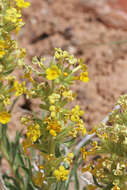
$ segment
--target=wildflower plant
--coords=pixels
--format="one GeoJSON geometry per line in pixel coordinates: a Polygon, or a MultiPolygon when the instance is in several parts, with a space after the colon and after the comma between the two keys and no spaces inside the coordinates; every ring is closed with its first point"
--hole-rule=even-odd
{"type": "Polygon", "coordinates": [[[95,156],[95,159],[92,160],[89,165],[85,166],[82,170],[83,173],[87,171],[91,173],[93,176],[94,181],[95,185],[91,184],[88,187],[88,189],[92,189],[115,190],[125,190],[127,187],[127,156],[126,158],[127,153],[127,149],[126,145],[127,141],[127,130],[126,126],[127,122],[127,95],[123,95],[125,96],[121,96],[117,102],[116,107],[118,109],[115,109],[109,114],[108,119],[106,122],[102,122],[96,129],[96,134],[98,138],[98,143],[97,141],[93,141],[92,146],[92,148],[87,151],[86,151],[84,146],[81,150],[85,163],[86,161],[86,157],[90,157],[88,156],[91,155],[95,156]]]}
{"type": "Polygon", "coordinates": [[[73,109],[68,109],[66,105],[70,102],[73,101],[76,96],[70,89],[70,87],[77,79],[87,83],[89,79],[87,69],[82,59],[77,59],[66,51],[62,51],[60,48],[56,48],[53,57],[49,63],[45,62],[44,58],[39,59],[35,56],[32,61],[32,65],[27,65],[24,61],[26,53],[25,48],[18,48],[18,42],[11,37],[17,35],[21,28],[24,24],[22,18],[22,9],[27,7],[31,4],[22,0],[0,0],[0,17],[1,21],[0,34],[0,90],[0,128],[1,132],[0,141],[0,147],[2,156],[7,160],[10,166],[10,173],[5,173],[3,176],[4,182],[7,188],[15,190],[41,189],[45,190],[52,189],[64,189],[73,163],[74,154],[69,150],[73,149],[73,144],[75,144],[79,135],[86,135],[86,129],[82,120],[81,117],[84,113],[77,104],[73,109]],[[26,137],[22,142],[22,144],[20,144],[21,133],[17,133],[15,141],[11,142],[7,134],[8,124],[11,120],[12,111],[16,101],[21,95],[25,95],[29,99],[40,99],[41,103],[39,106],[41,114],[40,116],[34,112],[30,114],[22,116],[21,123],[27,127],[26,137]],[[24,80],[21,84],[12,73],[16,68],[22,69],[24,73],[23,78],[24,80]],[[31,87],[27,88],[26,82],[31,83],[31,87]],[[34,79],[36,75],[40,81],[40,82],[34,79]],[[35,159],[37,157],[40,159],[35,159]]]}
{"type": "MultiPolygon", "coordinates": [[[[25,69],[25,73],[35,74],[42,79],[40,79],[40,84],[36,81],[29,75],[28,79],[32,84],[30,89],[26,89],[25,95],[29,98],[38,98],[42,101],[39,106],[41,110],[41,115],[40,117],[34,113],[29,115],[25,115],[21,118],[21,122],[27,127],[27,137],[22,143],[25,153],[27,153],[30,147],[31,148],[38,153],[40,159],[40,163],[38,163],[38,171],[33,177],[33,181],[36,186],[45,189],[55,189],[57,185],[60,189],[64,189],[66,185],[66,181],[68,178],[74,155],[73,153],[69,152],[70,148],[73,150],[72,144],[76,143],[78,135],[86,136],[86,129],[82,120],[81,117],[84,113],[77,104],[73,109],[68,109],[66,105],[75,98],[75,94],[70,90],[70,85],[74,84],[75,80],[83,80],[79,78],[82,73],[87,73],[87,67],[83,65],[82,59],[77,59],[73,57],[69,53],[56,47],[53,59],[48,63],[44,63],[44,59],[38,60],[35,56],[33,59],[33,65],[35,64],[38,66],[38,70],[35,70],[32,66],[22,65],[25,69]],[[38,175],[42,175],[40,182],[38,179],[38,175]],[[41,165],[41,171],[39,168],[41,165]]],[[[88,80],[88,73],[83,77],[86,78],[86,83],[88,80]]]]}

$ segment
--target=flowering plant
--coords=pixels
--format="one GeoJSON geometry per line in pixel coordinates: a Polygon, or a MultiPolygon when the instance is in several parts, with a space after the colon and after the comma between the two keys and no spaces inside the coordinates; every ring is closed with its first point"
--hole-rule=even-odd
{"type": "Polygon", "coordinates": [[[126,154],[126,149],[127,137],[126,132],[127,98],[126,96],[121,97],[118,103],[121,109],[112,111],[107,121],[102,123],[96,128],[87,133],[82,117],[84,113],[77,104],[72,109],[68,108],[68,103],[72,102],[77,97],[70,87],[78,80],[85,82],[89,82],[87,67],[84,63],[83,59],[77,59],[66,51],[56,48],[52,58],[48,63],[42,56],[40,59],[33,57],[31,65],[27,65],[24,61],[26,54],[25,48],[19,48],[16,40],[14,40],[14,36],[18,34],[21,28],[24,24],[22,18],[22,8],[28,8],[30,3],[23,0],[0,0],[0,64],[0,139],[1,165],[4,158],[10,166],[9,172],[2,173],[1,182],[2,189],[17,190],[68,190],[72,177],[74,177],[75,190],[79,190],[79,183],[77,173],[79,166],[82,167],[82,173],[88,172],[92,174],[94,181],[92,184],[88,184],[84,189],[94,189],[113,190],[126,189],[126,169],[127,165],[126,154]],[[21,122],[26,128],[25,136],[23,131],[16,133],[15,140],[11,141],[8,135],[8,124],[11,120],[12,112],[16,102],[22,94],[28,99],[37,99],[40,103],[38,104],[39,114],[35,110],[21,116],[21,122]],[[14,73],[15,69],[22,69],[23,72],[22,83],[18,81],[14,73]],[[96,133],[97,141],[93,141],[96,133]],[[88,156],[97,156],[92,159],[88,156]],[[83,140],[79,142],[82,136],[83,140]],[[86,166],[83,165],[85,161],[86,166]],[[120,149],[117,148],[119,145],[120,149]]]}

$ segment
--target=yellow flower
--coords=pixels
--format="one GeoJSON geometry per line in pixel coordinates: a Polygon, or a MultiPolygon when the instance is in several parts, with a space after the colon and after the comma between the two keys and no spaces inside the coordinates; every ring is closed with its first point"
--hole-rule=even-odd
{"type": "Polygon", "coordinates": [[[5,41],[4,40],[0,40],[0,58],[2,58],[5,54],[5,49],[4,51],[5,45],[5,41]]]}
{"type": "Polygon", "coordinates": [[[6,99],[5,97],[3,101],[4,105],[8,105],[11,104],[10,98],[8,97],[6,97],[6,99]]]}
{"type": "Polygon", "coordinates": [[[83,71],[80,75],[80,80],[84,82],[88,82],[89,81],[88,72],[86,70],[84,73],[83,71]]]}
{"type": "Polygon", "coordinates": [[[51,129],[49,132],[51,135],[55,137],[57,134],[55,131],[56,130],[51,129]]]}
{"type": "Polygon", "coordinates": [[[60,48],[55,48],[55,58],[58,59],[63,59],[68,58],[69,55],[67,51],[64,51],[60,48]]]}
{"type": "Polygon", "coordinates": [[[85,162],[86,158],[86,157],[88,153],[86,151],[85,147],[81,148],[80,150],[82,154],[82,157],[85,162]]]}
{"type": "Polygon", "coordinates": [[[77,59],[72,55],[70,55],[68,59],[69,63],[72,64],[76,64],[77,63],[77,59]]]}
{"type": "Polygon", "coordinates": [[[46,78],[49,80],[53,80],[58,78],[61,73],[61,70],[59,69],[58,68],[56,65],[54,65],[52,66],[46,70],[46,78]]]}
{"type": "Polygon", "coordinates": [[[4,50],[0,50],[0,58],[1,58],[5,55],[5,51],[4,50]]]}
{"type": "Polygon", "coordinates": [[[50,104],[53,104],[59,101],[60,97],[60,94],[52,93],[54,94],[52,94],[48,97],[49,99],[50,104]]]}
{"type": "Polygon", "coordinates": [[[2,111],[4,112],[0,112],[0,123],[5,124],[9,122],[10,122],[11,116],[7,111],[2,111]]]}
{"type": "Polygon", "coordinates": [[[26,55],[26,49],[25,48],[21,48],[20,51],[20,55],[19,56],[20,58],[24,58],[26,55]]]}
{"type": "Polygon", "coordinates": [[[15,0],[16,2],[17,7],[20,8],[26,8],[30,6],[30,3],[28,2],[24,2],[24,0],[15,0]]]}
{"type": "Polygon", "coordinates": [[[35,185],[38,186],[42,186],[44,181],[44,174],[40,171],[38,171],[36,175],[37,176],[32,177],[32,179],[35,185]]]}
{"type": "Polygon", "coordinates": [[[31,147],[32,146],[32,142],[30,138],[26,138],[22,143],[23,148],[25,155],[27,153],[27,149],[31,147]]]}
{"type": "Polygon", "coordinates": [[[64,162],[66,162],[70,165],[72,163],[74,156],[74,155],[71,151],[70,154],[69,152],[67,156],[64,160],[64,162]]]}
{"type": "MultiPolygon", "coordinates": [[[[22,19],[21,17],[15,25],[16,27],[15,31],[16,35],[18,34],[21,29],[21,28],[24,24],[23,20],[22,19]]],[[[23,47],[23,49],[24,49],[24,48],[23,47]]]]}
{"type": "Polygon", "coordinates": [[[120,190],[120,188],[116,185],[110,190],[120,190]]]}
{"type": "Polygon", "coordinates": [[[57,181],[61,181],[59,180],[66,181],[67,180],[69,172],[69,170],[67,170],[63,167],[65,166],[60,166],[59,169],[54,171],[54,175],[57,179],[57,181]]]}
{"type": "Polygon", "coordinates": [[[85,136],[87,132],[86,128],[83,128],[82,131],[82,135],[85,136]]]}
{"type": "Polygon", "coordinates": [[[79,122],[80,118],[80,116],[83,116],[84,112],[84,111],[79,109],[81,108],[77,105],[72,109],[71,113],[72,115],[71,116],[71,120],[75,122],[79,122]]]}
{"type": "Polygon", "coordinates": [[[19,96],[25,93],[26,91],[26,85],[25,81],[21,84],[18,83],[18,81],[15,81],[14,84],[14,90],[16,91],[15,96],[19,96]]]}
{"type": "Polygon", "coordinates": [[[83,167],[81,171],[83,172],[81,173],[84,173],[88,171],[90,172],[91,170],[91,163],[89,164],[85,167],[83,167]]]}
{"type": "Polygon", "coordinates": [[[23,77],[24,78],[28,79],[29,81],[33,83],[34,81],[31,75],[32,73],[31,69],[30,71],[26,72],[23,77]]]}
{"type": "Polygon", "coordinates": [[[28,126],[27,136],[30,140],[31,139],[32,142],[36,142],[36,140],[40,137],[41,133],[40,130],[40,126],[37,124],[35,125],[31,126],[33,125],[28,126]]]}
{"type": "Polygon", "coordinates": [[[73,94],[72,90],[67,90],[62,93],[63,97],[69,99],[67,100],[73,101],[75,94],[73,94]]]}
{"type": "Polygon", "coordinates": [[[19,20],[17,19],[21,17],[21,16],[20,12],[16,12],[18,11],[14,8],[9,8],[11,9],[7,9],[5,18],[8,22],[9,21],[13,23],[15,23],[19,20]]]}
{"type": "Polygon", "coordinates": [[[58,132],[59,133],[60,133],[62,129],[61,130],[61,126],[60,123],[56,120],[52,120],[47,122],[48,123],[47,128],[48,131],[49,129],[49,133],[53,136],[56,136],[58,132]]]}

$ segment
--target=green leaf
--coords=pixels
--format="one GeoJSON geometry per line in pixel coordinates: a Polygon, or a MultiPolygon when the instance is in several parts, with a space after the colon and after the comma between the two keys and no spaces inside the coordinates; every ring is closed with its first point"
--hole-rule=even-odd
{"type": "Polygon", "coordinates": [[[24,163],[21,152],[19,150],[16,155],[16,160],[18,164],[22,167],[24,167],[24,163]]]}
{"type": "Polygon", "coordinates": [[[7,175],[8,174],[5,174],[1,177],[3,177],[4,182],[6,186],[13,190],[21,190],[19,185],[15,178],[12,177],[7,175]],[[13,186],[14,189],[12,189],[13,186]]]}
{"type": "Polygon", "coordinates": [[[61,156],[60,149],[60,143],[58,142],[56,142],[55,153],[56,158],[57,158],[61,156]]]}
{"type": "Polygon", "coordinates": [[[83,187],[83,189],[81,190],[87,190],[87,187],[83,187]]]}
{"type": "Polygon", "coordinates": [[[43,110],[41,114],[42,121],[45,117],[45,115],[46,111],[43,110]]]}
{"type": "Polygon", "coordinates": [[[76,166],[75,165],[73,169],[74,175],[74,180],[75,186],[75,190],[79,190],[80,189],[79,184],[79,182],[77,174],[77,163],[76,166]]]}
{"type": "Polygon", "coordinates": [[[20,170],[19,172],[20,167],[18,167],[15,172],[16,179],[17,177],[21,183],[22,182],[23,185],[24,183],[23,177],[20,175],[20,170]]]}
{"type": "Polygon", "coordinates": [[[43,104],[41,104],[38,106],[42,109],[47,111],[48,110],[48,106],[43,104]]]}

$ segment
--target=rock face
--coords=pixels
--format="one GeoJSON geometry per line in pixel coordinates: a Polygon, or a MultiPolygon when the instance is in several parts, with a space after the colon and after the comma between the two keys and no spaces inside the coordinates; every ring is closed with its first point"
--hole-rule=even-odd
{"type": "Polygon", "coordinates": [[[87,8],[92,10],[96,13],[97,17],[107,25],[118,28],[122,28],[126,30],[127,30],[127,0],[81,0],[84,6],[84,8],[87,8]]]}

